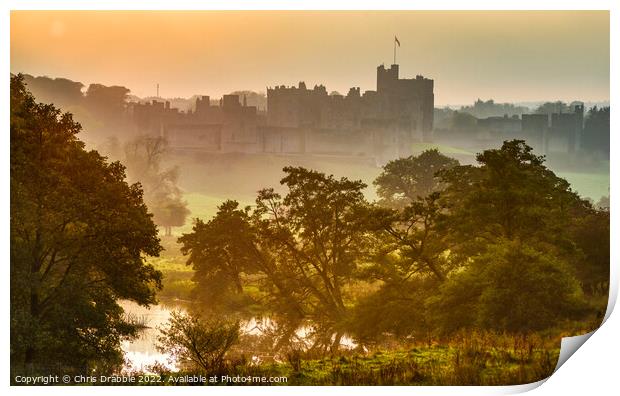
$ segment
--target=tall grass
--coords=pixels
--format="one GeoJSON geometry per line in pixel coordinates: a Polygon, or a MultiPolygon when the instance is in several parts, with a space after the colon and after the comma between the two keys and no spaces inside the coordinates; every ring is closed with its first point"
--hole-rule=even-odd
{"type": "MultiPolygon", "coordinates": [[[[430,343],[422,343],[409,349],[397,350],[376,350],[365,353],[346,351],[329,356],[317,357],[315,353],[292,350],[284,354],[283,361],[257,364],[245,356],[231,357],[217,373],[207,373],[213,375],[287,376],[287,385],[501,385],[531,383],[546,378],[553,373],[559,354],[559,345],[556,340],[544,339],[535,334],[515,335],[476,331],[462,333],[448,339],[430,343]]],[[[164,376],[172,374],[161,372],[164,376]]]]}

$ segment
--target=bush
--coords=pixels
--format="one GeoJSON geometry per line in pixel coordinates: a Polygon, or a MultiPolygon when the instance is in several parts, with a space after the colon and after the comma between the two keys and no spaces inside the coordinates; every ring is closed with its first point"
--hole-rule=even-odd
{"type": "Polygon", "coordinates": [[[474,258],[471,265],[461,272],[455,275],[442,286],[439,296],[429,302],[436,319],[441,328],[451,331],[457,328],[478,326],[482,328],[521,332],[540,330],[551,327],[561,320],[577,317],[584,308],[583,293],[575,277],[567,264],[552,254],[542,252],[521,242],[504,240],[489,246],[486,252],[474,258]]]}
{"type": "Polygon", "coordinates": [[[226,354],[233,345],[238,341],[240,329],[239,322],[227,322],[219,320],[206,321],[195,315],[173,312],[167,324],[160,328],[160,335],[157,340],[157,348],[162,352],[168,353],[182,365],[207,372],[218,370],[222,367],[226,354]]]}

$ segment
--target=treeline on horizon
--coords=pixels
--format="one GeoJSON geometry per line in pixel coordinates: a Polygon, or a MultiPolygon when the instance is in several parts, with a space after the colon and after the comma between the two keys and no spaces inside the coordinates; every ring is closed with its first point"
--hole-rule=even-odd
{"type": "MultiPolygon", "coordinates": [[[[172,352],[182,350],[187,333],[218,337],[216,364],[221,364],[228,350],[238,339],[238,321],[257,316],[273,317],[273,330],[267,346],[275,351],[337,355],[344,336],[352,337],[360,347],[402,343],[407,339],[436,340],[463,332],[488,331],[525,336],[534,332],[546,337],[591,330],[600,324],[605,310],[609,283],[609,210],[596,208],[573,192],[566,181],[556,176],[524,141],[514,140],[476,155],[477,165],[463,165],[435,150],[389,162],[374,183],[380,201],[370,202],[363,196],[364,183],[299,167],[284,167],[281,183],[287,192],[280,194],[268,186],[258,192],[254,206],[242,207],[233,199],[223,202],[212,219],[196,219],[193,231],[178,239],[194,271],[194,307],[188,318],[176,317],[162,337],[162,346],[172,352]],[[295,331],[305,325],[310,336],[301,341],[295,331]],[[220,323],[206,331],[204,323],[220,323]]],[[[22,76],[11,76],[11,372],[118,372],[124,365],[120,342],[135,337],[140,325],[125,316],[117,301],[124,298],[147,306],[155,303],[162,275],[146,258],[159,255],[162,247],[140,184],[127,184],[124,164],[109,161],[95,150],[87,151],[77,136],[82,127],[54,106],[38,103],[26,89],[22,76]]]]}

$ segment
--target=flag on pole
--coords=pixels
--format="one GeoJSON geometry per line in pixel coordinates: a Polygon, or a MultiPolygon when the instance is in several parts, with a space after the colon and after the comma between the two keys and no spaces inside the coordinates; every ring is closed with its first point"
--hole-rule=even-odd
{"type": "Polygon", "coordinates": [[[400,46],[400,42],[396,36],[393,38],[395,39],[395,43],[398,44],[399,48],[400,46]]]}

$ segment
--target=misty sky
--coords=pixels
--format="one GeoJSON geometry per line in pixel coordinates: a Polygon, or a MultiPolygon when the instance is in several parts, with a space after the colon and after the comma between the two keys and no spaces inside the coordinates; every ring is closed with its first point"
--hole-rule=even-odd
{"type": "Polygon", "coordinates": [[[331,91],[346,93],[351,86],[360,86],[362,90],[375,89],[376,68],[380,63],[392,64],[393,38],[396,34],[401,43],[397,56],[402,78],[421,74],[435,80],[436,105],[472,103],[476,98],[515,102],[558,99],[563,100],[603,101],[609,99],[609,13],[605,11],[495,11],[491,12],[469,11],[448,12],[392,11],[295,12],[253,11],[229,12],[197,11],[170,12],[124,11],[12,11],[11,16],[11,71],[68,78],[88,84],[96,82],[108,85],[125,85],[137,96],[155,95],[158,82],[161,96],[167,97],[203,94],[218,97],[231,91],[245,89],[264,91],[267,86],[296,84],[304,80],[309,87],[321,82],[331,91]]]}

